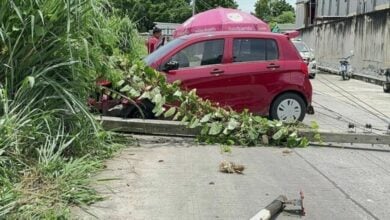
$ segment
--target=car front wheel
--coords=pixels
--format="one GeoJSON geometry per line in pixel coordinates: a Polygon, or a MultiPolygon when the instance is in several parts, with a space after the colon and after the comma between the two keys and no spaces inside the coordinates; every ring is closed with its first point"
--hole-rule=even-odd
{"type": "Polygon", "coordinates": [[[294,123],[298,121],[302,121],[304,119],[306,112],[306,106],[305,102],[299,95],[292,93],[286,93],[281,95],[272,103],[270,113],[271,118],[277,120],[282,121],[288,123],[294,123]]]}

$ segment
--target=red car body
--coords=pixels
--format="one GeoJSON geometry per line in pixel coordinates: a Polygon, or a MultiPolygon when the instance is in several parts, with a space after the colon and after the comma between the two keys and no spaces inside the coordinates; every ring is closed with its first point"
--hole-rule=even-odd
{"type": "MultiPolygon", "coordinates": [[[[286,93],[298,95],[305,103],[305,113],[311,108],[312,94],[312,88],[309,78],[307,66],[292,43],[287,35],[264,32],[230,32],[199,33],[180,37],[170,42],[145,58],[147,65],[165,73],[169,82],[180,80],[184,89],[196,89],[199,96],[217,103],[221,106],[229,106],[238,112],[247,109],[256,114],[264,116],[271,115],[271,107],[277,98],[286,93]],[[188,64],[183,67],[167,69],[167,64],[172,60],[174,56],[180,58],[181,50],[184,54],[187,48],[193,48],[194,54],[198,45],[203,45],[201,65],[192,64],[186,57],[182,63],[188,64]],[[209,60],[215,60],[207,64],[202,61],[216,51],[220,51],[223,47],[221,54],[209,60]],[[257,49],[258,47],[265,48],[266,52],[257,49]]],[[[192,59],[197,59],[195,54],[192,59]]]]}

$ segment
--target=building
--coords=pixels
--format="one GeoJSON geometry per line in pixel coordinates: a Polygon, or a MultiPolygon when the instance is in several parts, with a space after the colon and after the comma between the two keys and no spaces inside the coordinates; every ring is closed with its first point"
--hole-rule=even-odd
{"type": "Polygon", "coordinates": [[[176,23],[170,23],[158,22],[154,22],[155,26],[161,29],[162,31],[163,36],[168,37],[170,40],[173,36],[173,33],[180,24],[176,23]]]}
{"type": "Polygon", "coordinates": [[[337,71],[339,67],[339,61],[341,57],[345,57],[349,55],[354,51],[354,55],[351,60],[352,67],[355,74],[369,75],[370,77],[383,78],[383,74],[385,69],[390,67],[390,0],[297,0],[296,4],[296,25],[301,34],[301,39],[314,49],[318,66],[337,71]]]}
{"type": "Polygon", "coordinates": [[[390,0],[297,0],[296,5],[297,14],[296,21],[296,25],[300,28],[309,26],[315,24],[319,23],[332,21],[337,20],[341,18],[349,17],[373,12],[390,8],[390,0]]]}

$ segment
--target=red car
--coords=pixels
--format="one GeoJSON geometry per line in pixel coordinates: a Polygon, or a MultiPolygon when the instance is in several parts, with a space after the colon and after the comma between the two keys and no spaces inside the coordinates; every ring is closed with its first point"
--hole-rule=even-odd
{"type": "Polygon", "coordinates": [[[172,41],[157,50],[145,58],[147,65],[165,73],[169,82],[180,80],[184,89],[191,89],[196,88],[199,96],[217,103],[222,106],[229,106],[238,112],[247,109],[256,114],[279,120],[290,122],[304,119],[306,113],[314,113],[311,103],[312,99],[312,88],[309,78],[307,65],[302,59],[287,35],[259,32],[230,32],[200,33],[183,36],[172,41]]]}

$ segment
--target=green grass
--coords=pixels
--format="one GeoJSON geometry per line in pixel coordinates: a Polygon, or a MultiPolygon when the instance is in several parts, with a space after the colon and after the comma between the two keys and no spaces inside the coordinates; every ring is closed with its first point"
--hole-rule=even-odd
{"type": "Polygon", "coordinates": [[[0,2],[0,219],[61,219],[70,217],[69,206],[88,204],[101,199],[89,186],[89,176],[101,168],[101,161],[110,156],[121,146],[116,137],[102,129],[89,112],[85,102],[89,93],[94,90],[94,81],[99,77],[114,79],[121,78],[122,68],[125,64],[138,57],[143,48],[137,36],[134,25],[129,19],[115,17],[107,1],[99,0],[94,1],[86,0],[9,0],[0,2]]]}

